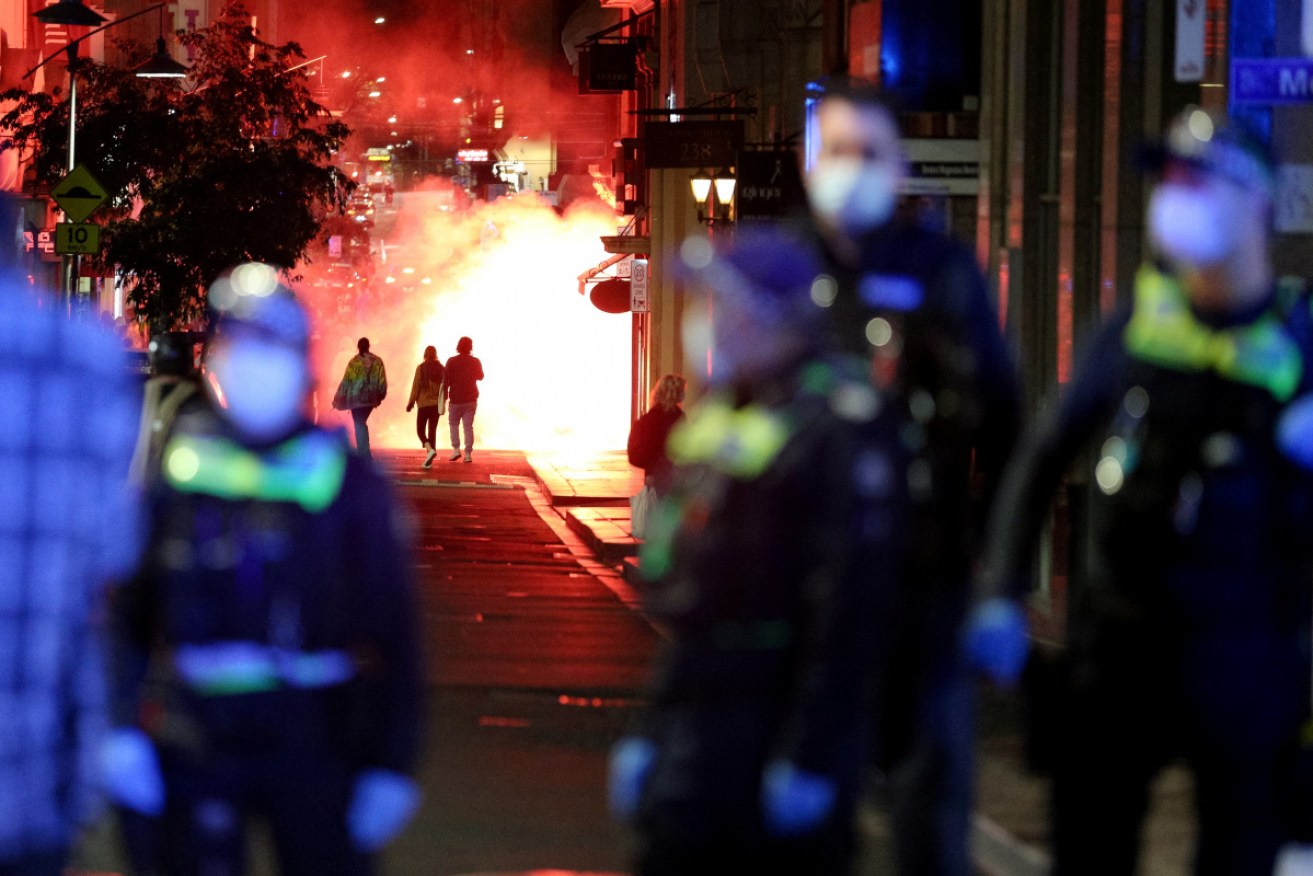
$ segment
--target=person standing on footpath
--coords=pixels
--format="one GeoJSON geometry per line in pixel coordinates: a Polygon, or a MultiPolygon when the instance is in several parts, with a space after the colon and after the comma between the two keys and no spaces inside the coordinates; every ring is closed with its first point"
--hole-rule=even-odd
{"type": "MultiPolygon", "coordinates": [[[[641,876],[735,873],[834,876],[848,872],[855,850],[854,812],[863,776],[869,721],[863,707],[870,677],[867,532],[885,523],[888,460],[868,441],[881,404],[859,361],[851,367],[825,356],[825,317],[809,296],[821,266],[805,242],[781,233],[741,231],[729,252],[711,255],[709,243],[697,238],[684,245],[686,265],[714,298],[710,392],[671,433],[668,450],[676,465],[667,495],[658,506],[641,553],[647,610],[667,631],[635,730],[612,750],[609,792],[613,814],[634,825],[640,840],[635,870],[641,876]]],[[[708,327],[689,322],[685,334],[689,361],[704,361],[708,327]]]]}
{"type": "Polygon", "coordinates": [[[1167,762],[1183,756],[1193,771],[1198,828],[1194,871],[1202,876],[1268,876],[1283,842],[1313,840],[1313,821],[1294,822],[1289,801],[1309,803],[1308,774],[1296,771],[1301,726],[1309,711],[1310,581],[1313,564],[1313,317],[1306,289],[1277,283],[1269,251],[1277,166],[1261,137],[1233,120],[1192,107],[1178,117],[1150,159],[1161,175],[1153,187],[1145,220],[1154,256],[1139,268],[1130,303],[1101,327],[1054,414],[1036,430],[1008,470],[991,529],[974,634],[981,663],[1004,682],[1015,676],[1026,648],[1024,628],[997,619],[1019,614],[1029,578],[1030,558],[1061,476],[1088,449],[1093,460],[1088,561],[1068,602],[1067,658],[1054,695],[1053,831],[1054,875],[1128,876],[1136,871],[1149,784],[1167,762]]]}
{"type": "Polygon", "coordinates": [[[445,384],[445,368],[437,359],[435,346],[426,346],[421,364],[417,366],[406,411],[410,412],[418,403],[417,424],[417,434],[426,453],[423,468],[430,468],[437,453],[435,444],[437,425],[443,410],[443,396],[445,384]]]}
{"type": "Polygon", "coordinates": [[[631,511],[631,534],[637,538],[645,538],[648,521],[658,499],[668,490],[673,468],[666,448],[670,432],[685,416],[681,403],[684,397],[686,382],[680,375],[666,374],[651,389],[649,409],[633,423],[627,443],[627,454],[630,465],[644,469],[644,484],[638,493],[630,499],[631,511]]]}
{"type": "Polygon", "coordinates": [[[419,789],[412,776],[419,750],[422,690],[415,602],[401,517],[384,477],[336,436],[307,421],[304,401],[313,379],[308,356],[308,319],[271,267],[250,265],[211,286],[210,302],[218,311],[208,349],[206,389],[215,407],[182,418],[165,449],[162,476],[153,497],[154,523],[142,569],[115,597],[114,728],[106,748],[107,786],[117,803],[148,823],[136,839],[137,858],[164,873],[244,873],[248,822],[258,819],[268,826],[282,874],[366,876],[376,852],[402,829],[418,807],[419,789]]]}
{"type": "MultiPolygon", "coordinates": [[[[0,443],[4,503],[0,523],[0,661],[4,677],[0,694],[0,873],[22,876],[61,876],[78,836],[103,813],[97,757],[107,722],[103,617],[107,587],[132,574],[143,543],[145,521],[139,492],[128,479],[141,396],[120,340],[91,322],[70,320],[54,293],[39,299],[21,273],[0,276],[0,404],[10,417],[0,443]]],[[[14,206],[7,196],[0,196],[0,209],[14,206]]]]}
{"type": "Polygon", "coordinates": [[[464,462],[472,463],[473,425],[479,393],[477,382],[485,378],[481,360],[472,356],[473,342],[469,337],[461,337],[456,346],[457,354],[446,361],[446,384],[445,393],[447,400],[451,444],[453,449],[448,461],[455,461],[461,458],[461,432],[463,428],[464,450],[464,462]]]}
{"type": "Polygon", "coordinates": [[[380,405],[387,393],[387,383],[383,359],[370,352],[370,341],[362,336],[357,342],[358,354],[349,361],[332,402],[334,410],[349,410],[353,419],[357,454],[367,459],[372,459],[367,421],[372,411],[380,405]]]}
{"type": "Polygon", "coordinates": [[[672,429],[685,417],[682,406],[687,382],[681,375],[667,373],[652,387],[648,409],[632,426],[627,445],[627,454],[630,464],[645,471],[645,486],[650,486],[659,497],[668,490],[673,468],[667,450],[667,442],[672,429]]]}
{"type": "Polygon", "coordinates": [[[974,754],[972,680],[959,646],[986,507],[1014,442],[1020,419],[1020,387],[982,276],[970,252],[950,238],[898,220],[894,209],[908,167],[895,111],[872,83],[845,79],[826,83],[816,110],[820,149],[804,180],[812,217],[807,231],[820,241],[831,282],[818,284],[813,294],[829,315],[831,345],[867,362],[871,381],[898,422],[899,445],[892,478],[901,500],[896,568],[890,581],[873,582],[880,590],[880,606],[871,626],[881,645],[875,713],[878,761],[890,805],[899,873],[963,876],[971,872],[968,848],[974,754]]]}

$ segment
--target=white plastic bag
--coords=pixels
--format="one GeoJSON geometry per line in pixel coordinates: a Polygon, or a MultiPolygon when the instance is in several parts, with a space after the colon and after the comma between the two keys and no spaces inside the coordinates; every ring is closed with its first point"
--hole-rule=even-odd
{"type": "Polygon", "coordinates": [[[654,511],[657,500],[655,490],[649,485],[645,485],[638,493],[630,498],[631,514],[631,534],[636,538],[642,539],[646,537],[647,528],[650,517],[654,511]]]}

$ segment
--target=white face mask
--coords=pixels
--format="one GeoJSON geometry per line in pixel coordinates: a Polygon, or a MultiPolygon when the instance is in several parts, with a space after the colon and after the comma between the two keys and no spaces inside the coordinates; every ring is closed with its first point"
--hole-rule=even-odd
{"type": "Polygon", "coordinates": [[[871,230],[885,223],[892,215],[896,204],[898,179],[896,173],[885,164],[869,163],[854,158],[830,158],[819,160],[807,176],[807,195],[812,208],[821,219],[848,233],[860,233],[871,230]]]}
{"type": "Polygon", "coordinates": [[[305,395],[310,385],[307,365],[302,354],[283,345],[243,338],[217,346],[207,358],[207,388],[222,415],[246,437],[259,441],[275,440],[289,433],[302,418],[305,395]]]}
{"type": "Polygon", "coordinates": [[[1219,263],[1231,255],[1238,241],[1233,217],[1222,200],[1205,190],[1173,183],[1164,183],[1157,186],[1151,195],[1147,216],[1151,240],[1161,255],[1171,262],[1190,267],[1203,267],[1219,263]]]}

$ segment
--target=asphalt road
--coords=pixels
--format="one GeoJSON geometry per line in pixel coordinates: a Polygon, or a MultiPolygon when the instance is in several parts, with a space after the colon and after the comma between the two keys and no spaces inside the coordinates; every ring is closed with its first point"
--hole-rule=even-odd
{"type": "Polygon", "coordinates": [[[549,526],[534,505],[543,506],[522,455],[476,452],[474,464],[435,462],[431,472],[418,469],[419,453],[396,469],[402,497],[414,511],[418,545],[417,574],[431,688],[429,743],[422,780],[427,792],[426,808],[389,854],[390,874],[448,874],[546,869],[620,872],[628,860],[628,834],[607,817],[604,799],[605,754],[630,719],[657,636],[643,620],[621,603],[562,525],[549,526]]]}

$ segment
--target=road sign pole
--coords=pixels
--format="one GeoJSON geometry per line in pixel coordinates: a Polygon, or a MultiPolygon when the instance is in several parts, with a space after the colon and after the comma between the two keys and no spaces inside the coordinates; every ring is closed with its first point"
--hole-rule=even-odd
{"type": "MultiPolygon", "coordinates": [[[[76,63],[77,57],[77,43],[70,45],[68,52],[69,94],[69,137],[67,155],[67,171],[71,173],[75,166],[77,91],[76,63]]],[[[71,312],[75,291],[74,287],[77,275],[80,271],[79,256],[73,255],[63,255],[64,291],[65,301],[71,312]]]]}

